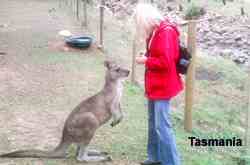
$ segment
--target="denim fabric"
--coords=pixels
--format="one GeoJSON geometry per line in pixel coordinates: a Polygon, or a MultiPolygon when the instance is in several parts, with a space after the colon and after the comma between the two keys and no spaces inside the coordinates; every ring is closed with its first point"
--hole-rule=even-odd
{"type": "Polygon", "coordinates": [[[169,100],[149,100],[148,103],[148,141],[147,151],[148,155],[148,160],[151,161],[155,162],[160,161],[162,165],[179,165],[181,164],[179,155],[177,150],[174,133],[172,129],[172,126],[169,112],[170,110],[170,105],[169,100]]]}

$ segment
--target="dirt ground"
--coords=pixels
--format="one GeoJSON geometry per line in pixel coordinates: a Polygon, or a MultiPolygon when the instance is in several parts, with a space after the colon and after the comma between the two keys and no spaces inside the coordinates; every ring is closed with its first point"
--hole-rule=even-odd
{"type": "MultiPolygon", "coordinates": [[[[49,0],[10,0],[1,0],[0,4],[0,99],[0,153],[4,153],[18,149],[27,149],[31,148],[44,149],[51,149],[55,147],[59,141],[61,135],[62,125],[67,115],[81,99],[95,92],[101,85],[101,79],[96,73],[103,73],[102,68],[87,69],[96,64],[101,65],[103,58],[98,50],[93,49],[89,51],[73,52],[59,52],[64,49],[58,48],[57,41],[62,40],[57,34],[59,30],[68,29],[75,34],[85,31],[65,12],[58,10],[58,2],[49,0]],[[90,82],[93,85],[89,86],[90,82]]],[[[0,163],[5,165],[24,164],[32,164],[36,165],[47,164],[78,164],[73,160],[56,160],[52,161],[32,159],[19,159],[15,160],[7,159],[1,159],[0,163]]],[[[114,161],[110,163],[103,164],[134,164],[126,161],[114,161]]]]}

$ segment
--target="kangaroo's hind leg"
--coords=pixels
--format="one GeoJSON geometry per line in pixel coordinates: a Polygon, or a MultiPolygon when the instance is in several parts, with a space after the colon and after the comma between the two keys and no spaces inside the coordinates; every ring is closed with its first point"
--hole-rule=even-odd
{"type": "Polygon", "coordinates": [[[81,139],[82,140],[77,142],[80,147],[78,152],[77,159],[79,161],[92,162],[107,161],[111,158],[105,155],[89,155],[88,152],[88,148],[87,148],[96,131],[99,126],[99,122],[93,114],[89,113],[83,115],[82,118],[79,114],[78,117],[81,117],[81,120],[79,120],[78,125],[75,126],[77,131],[76,130],[77,139],[81,139]]]}
{"type": "Polygon", "coordinates": [[[94,152],[91,154],[89,153],[87,145],[83,144],[80,144],[79,149],[78,156],[77,154],[77,159],[78,161],[89,162],[98,162],[107,161],[111,161],[111,157],[106,155],[100,154],[99,156],[98,154],[94,152]]]}
{"type": "MultiPolygon", "coordinates": [[[[88,152],[88,156],[105,156],[109,154],[108,152],[101,151],[94,149],[88,149],[87,152],[88,152]]],[[[77,146],[77,150],[76,154],[78,155],[80,150],[80,146],[82,146],[78,144],[77,146]]]]}
{"type": "Polygon", "coordinates": [[[108,154],[108,152],[101,151],[93,149],[88,149],[88,155],[91,156],[107,156],[108,154]]]}

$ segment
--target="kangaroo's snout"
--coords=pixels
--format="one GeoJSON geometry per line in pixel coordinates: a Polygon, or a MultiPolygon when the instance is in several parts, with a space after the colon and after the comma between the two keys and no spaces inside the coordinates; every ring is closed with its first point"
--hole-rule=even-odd
{"type": "Polygon", "coordinates": [[[120,69],[121,77],[128,77],[128,76],[130,72],[129,70],[122,68],[120,69]]]}
{"type": "Polygon", "coordinates": [[[104,64],[107,69],[107,76],[112,79],[115,80],[113,79],[118,79],[126,77],[128,77],[130,72],[129,70],[122,67],[115,62],[113,61],[105,61],[104,64]]]}

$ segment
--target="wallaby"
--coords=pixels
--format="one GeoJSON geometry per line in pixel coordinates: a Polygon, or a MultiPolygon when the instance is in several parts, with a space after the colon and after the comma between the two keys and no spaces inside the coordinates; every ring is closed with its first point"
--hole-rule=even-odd
{"type": "Polygon", "coordinates": [[[105,61],[104,64],[107,69],[105,77],[105,83],[103,89],[95,95],[84,100],[77,106],[74,109],[69,115],[65,122],[64,126],[61,140],[58,146],[52,151],[29,150],[25,150],[17,151],[1,155],[0,157],[14,157],[18,158],[22,157],[45,158],[66,158],[69,145],[74,144],[78,145],[77,160],[79,161],[92,162],[112,160],[106,153],[97,151],[91,151],[87,149],[87,148],[97,129],[102,125],[112,118],[113,118],[111,125],[112,127],[116,125],[122,121],[123,115],[120,105],[121,98],[123,85],[121,81],[129,75],[129,70],[122,68],[112,61],[105,61]]]}

